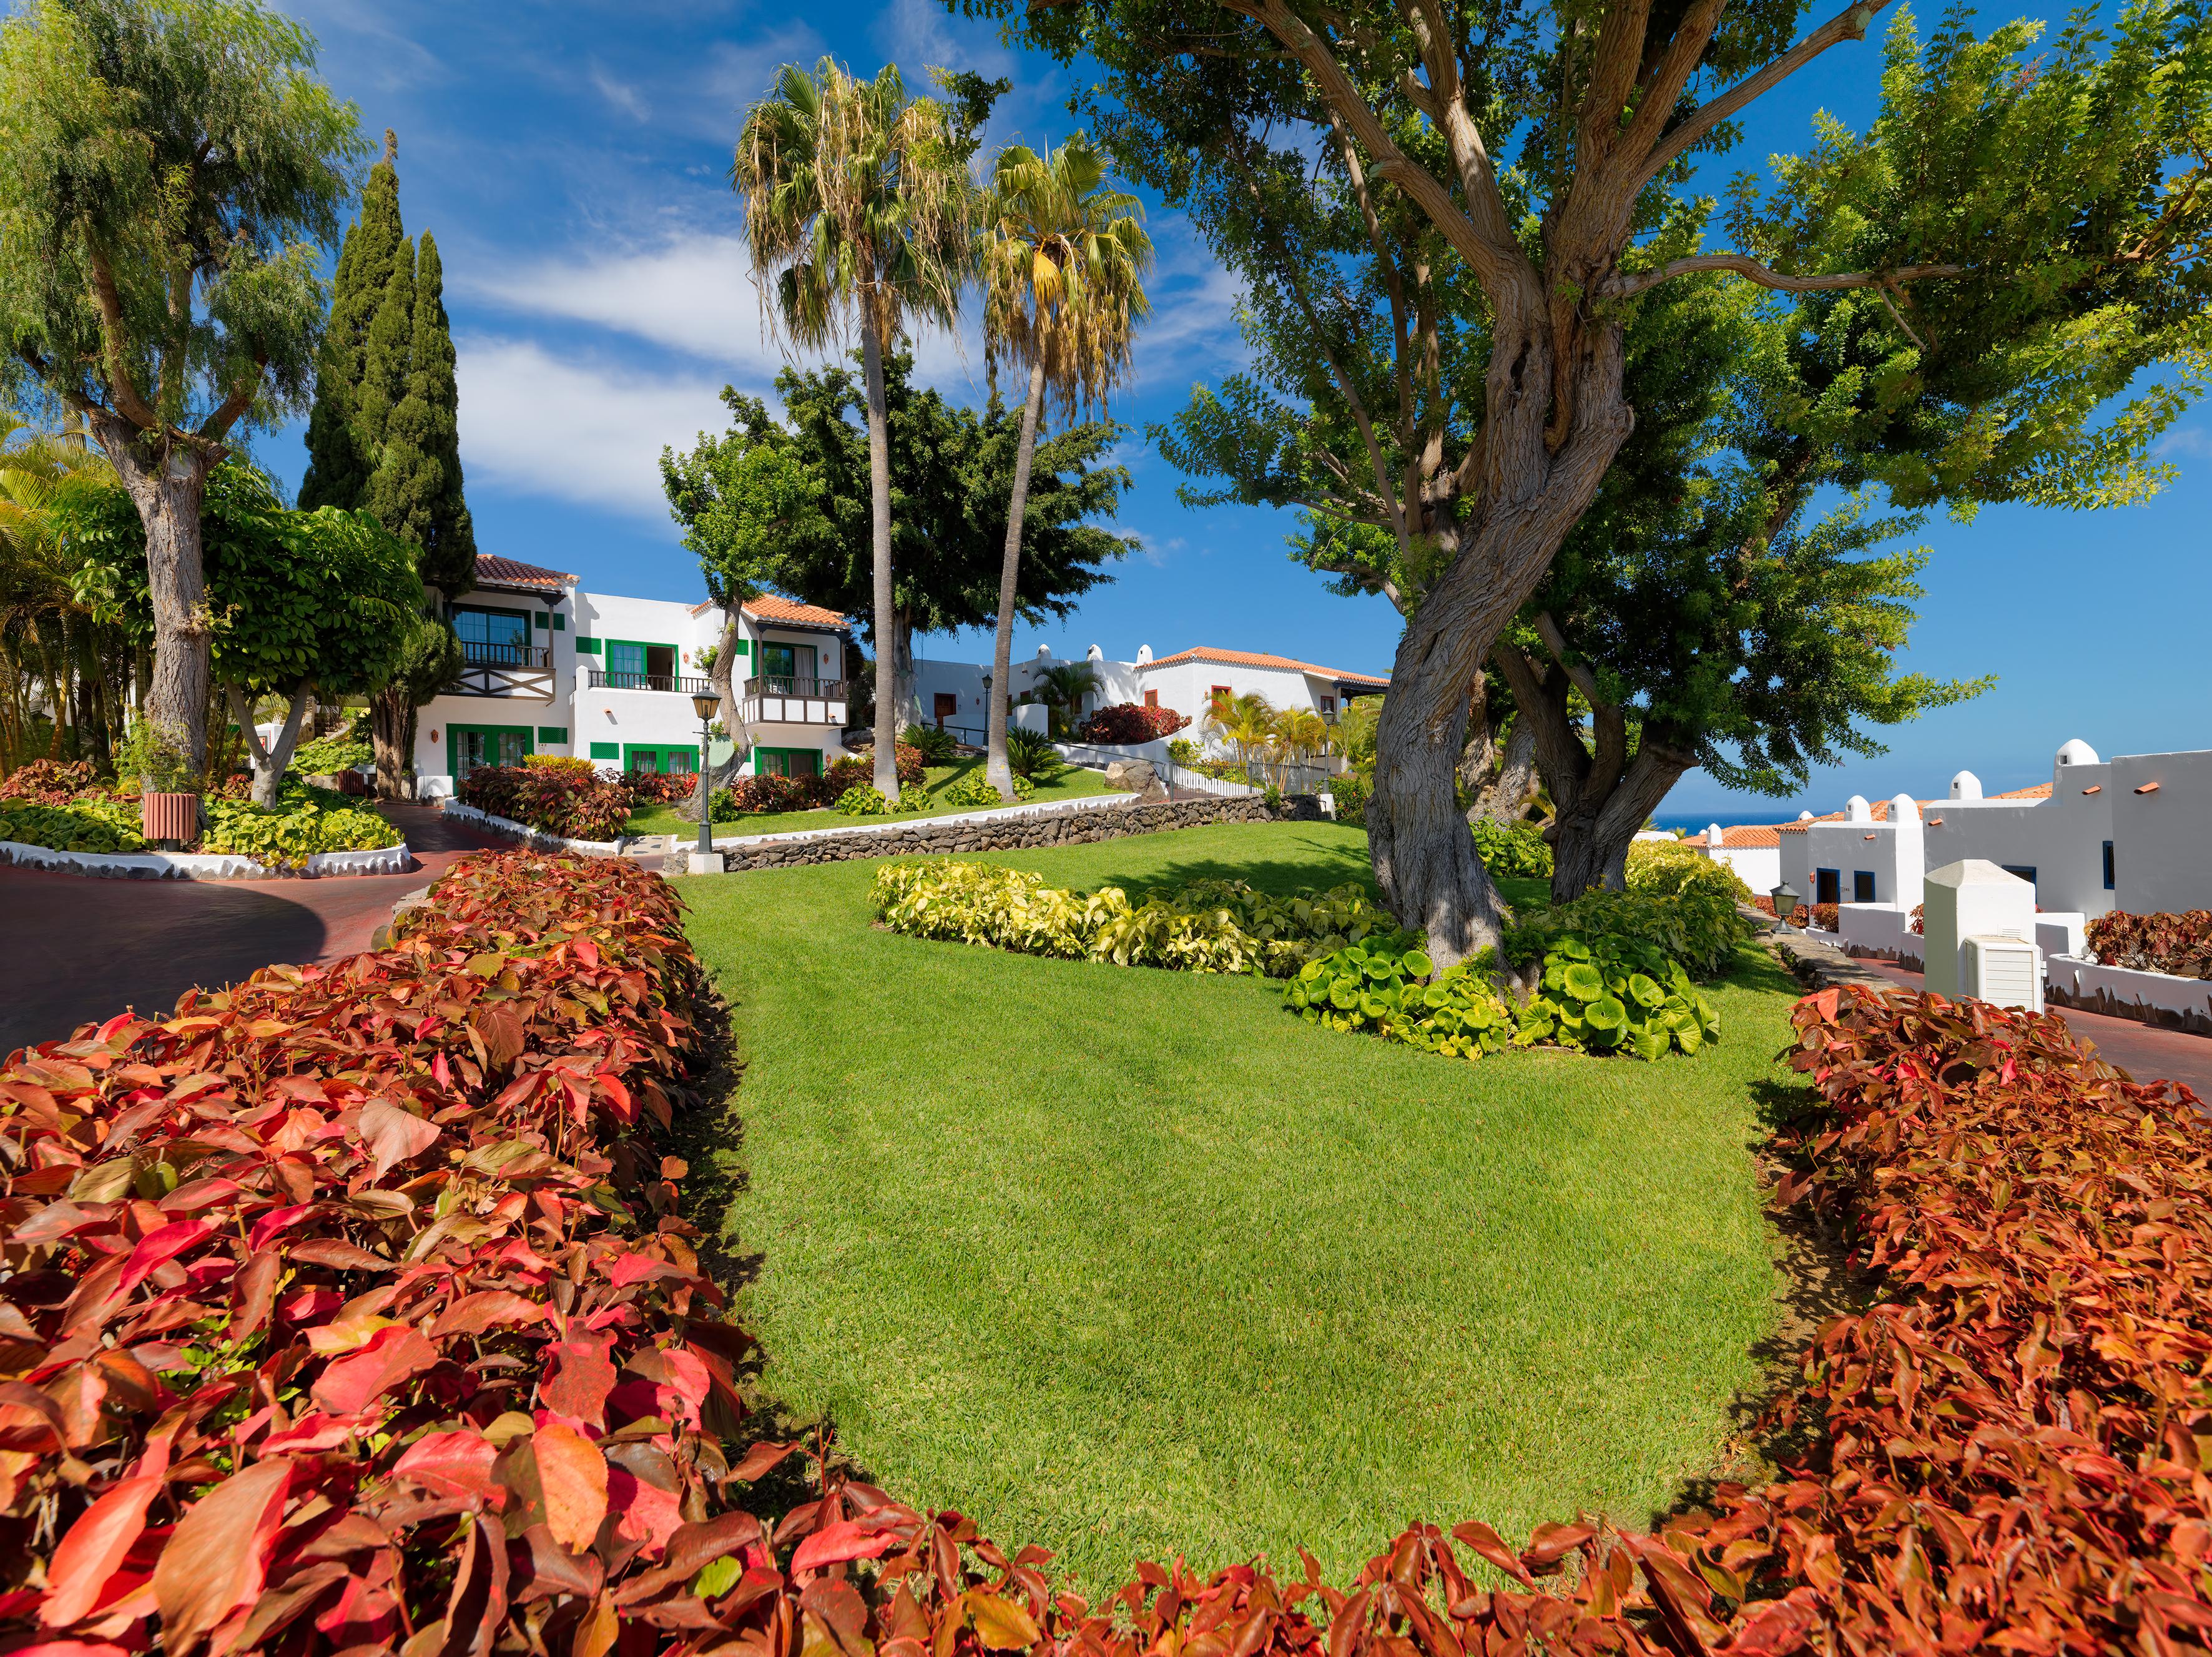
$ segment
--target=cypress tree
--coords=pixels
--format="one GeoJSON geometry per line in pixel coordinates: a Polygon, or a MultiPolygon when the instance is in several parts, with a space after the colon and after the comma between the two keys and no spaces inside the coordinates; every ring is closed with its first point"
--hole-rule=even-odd
{"type": "Polygon", "coordinates": [[[421,549],[420,572],[425,583],[454,598],[471,585],[476,549],[458,447],[458,400],[454,352],[442,295],[441,264],[434,238],[426,231],[422,238],[414,275],[410,363],[405,394],[392,411],[367,505],[388,529],[421,549]]]}
{"type": "Polygon", "coordinates": [[[374,476],[381,464],[392,414],[406,395],[411,363],[415,289],[415,250],[411,242],[402,240],[395,252],[382,296],[368,329],[351,424],[368,466],[355,504],[373,508],[374,476]]]}
{"type": "Polygon", "coordinates": [[[318,361],[316,392],[306,440],[309,460],[298,497],[302,510],[331,505],[350,510],[362,504],[374,466],[381,431],[364,431],[357,422],[357,404],[372,323],[383,300],[404,233],[398,198],[395,135],[387,128],[383,157],[372,170],[363,193],[361,217],[346,232],[336,274],[330,319],[318,361]]]}

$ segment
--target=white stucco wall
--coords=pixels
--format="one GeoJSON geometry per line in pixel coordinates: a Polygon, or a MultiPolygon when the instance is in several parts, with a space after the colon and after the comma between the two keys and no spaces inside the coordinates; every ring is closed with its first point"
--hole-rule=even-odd
{"type": "Polygon", "coordinates": [[[2212,751],[2198,750],[2159,755],[2117,756],[2111,763],[2110,804],[2116,864],[2116,906],[2135,914],[2212,907],[2212,751]],[[2136,791],[2154,782],[2158,786],[2148,793],[2136,791]]]}
{"type": "Polygon", "coordinates": [[[1921,901],[1924,859],[1924,826],[1910,796],[1899,796],[1892,801],[1887,821],[1875,821],[1870,803],[1856,795],[1847,805],[1844,821],[1807,824],[1802,842],[1794,834],[1784,838],[1790,850],[1802,849],[1805,867],[1784,871],[1793,884],[1803,881],[1800,889],[1807,902],[1820,901],[1817,876],[1823,868],[1838,871],[1837,901],[1844,903],[1869,901],[1908,909],[1921,901]],[[1863,872],[1873,875],[1874,889],[1870,898],[1860,896],[1856,877],[1863,872]]]}
{"type": "Polygon", "coordinates": [[[1705,850],[1706,856],[1731,868],[1756,895],[1765,895],[1782,882],[1780,847],[1715,847],[1709,845],[1705,850]]]}

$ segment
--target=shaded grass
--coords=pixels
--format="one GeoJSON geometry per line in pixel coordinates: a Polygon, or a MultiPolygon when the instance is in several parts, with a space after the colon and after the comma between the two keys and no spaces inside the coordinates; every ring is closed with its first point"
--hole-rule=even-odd
{"type": "MultiPolygon", "coordinates": [[[[972,771],[980,771],[987,762],[980,756],[928,768],[924,786],[930,801],[924,810],[898,813],[890,817],[860,817],[824,810],[715,817],[714,829],[729,834],[745,835],[809,831],[890,821],[911,820],[995,808],[955,805],[944,802],[944,792],[972,771]]],[[[1109,792],[1103,772],[1065,766],[1050,781],[1039,784],[1033,799],[1024,804],[1039,804],[1109,792]]],[[[624,830],[630,835],[696,834],[696,821],[666,805],[653,805],[633,813],[624,830]]]]}
{"type": "MultiPolygon", "coordinates": [[[[1294,1571],[1301,1541],[1340,1579],[1408,1520],[1486,1518],[1510,1537],[1583,1508],[1638,1523],[1724,1457],[1731,1403],[1761,1385],[1754,1349],[1777,1326],[1778,1284],[1748,1144],[1759,1137],[1750,1090],[1784,1040],[1792,986],[1753,951],[1717,989],[1724,1041],[1701,1058],[1644,1064],[1532,1052],[1461,1064],[1300,1023],[1264,981],[1056,962],[902,938],[871,927],[868,861],[690,881],[694,938],[729,999],[744,1077],[742,1171],[726,1218],[733,1247],[759,1256],[740,1313],[766,1343],[765,1386],[787,1411],[833,1421],[847,1453],[905,1501],[963,1510],[1005,1545],[1040,1541],[1093,1587],[1119,1580],[1134,1557],[1186,1555],[1202,1570],[1263,1551],[1294,1571]]],[[[994,859],[1073,885],[1151,888],[1204,875],[1237,875],[1277,891],[1367,878],[1364,835],[1327,824],[1226,825],[994,859]]]]}

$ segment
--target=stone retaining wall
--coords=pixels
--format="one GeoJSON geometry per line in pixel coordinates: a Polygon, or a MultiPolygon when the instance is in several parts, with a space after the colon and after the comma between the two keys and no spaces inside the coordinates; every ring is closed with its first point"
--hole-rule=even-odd
{"type": "Polygon", "coordinates": [[[729,848],[726,865],[731,871],[912,854],[969,853],[1091,842],[1213,823],[1269,821],[1272,815],[1261,798],[1242,797],[1128,804],[1118,810],[982,821],[961,818],[924,820],[899,830],[848,835],[827,835],[729,848]]]}

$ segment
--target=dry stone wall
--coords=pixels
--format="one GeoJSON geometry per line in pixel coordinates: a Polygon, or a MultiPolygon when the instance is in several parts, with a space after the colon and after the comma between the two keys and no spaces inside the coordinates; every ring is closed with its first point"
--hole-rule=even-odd
{"type": "Polygon", "coordinates": [[[1261,798],[1217,798],[1133,804],[1122,809],[981,822],[956,818],[920,822],[901,831],[823,836],[729,849],[726,866],[732,871],[899,855],[983,853],[1091,842],[1213,823],[1267,821],[1272,816],[1261,798]]]}

